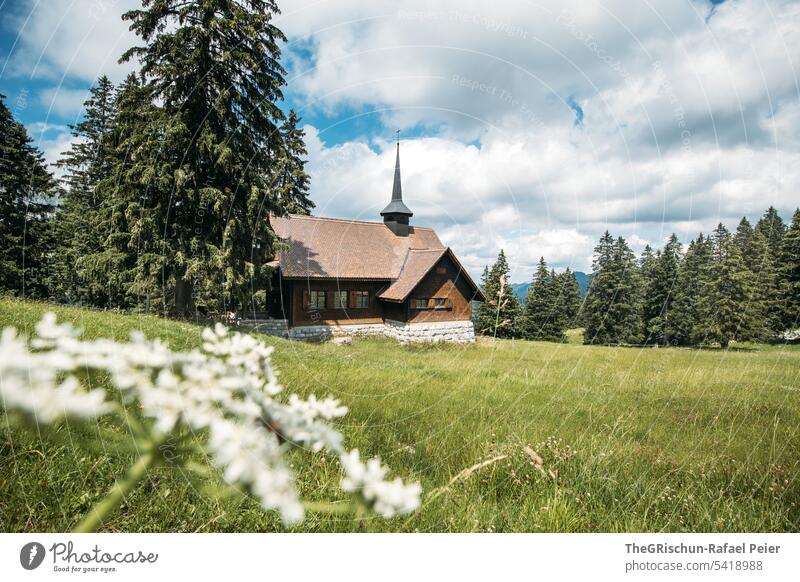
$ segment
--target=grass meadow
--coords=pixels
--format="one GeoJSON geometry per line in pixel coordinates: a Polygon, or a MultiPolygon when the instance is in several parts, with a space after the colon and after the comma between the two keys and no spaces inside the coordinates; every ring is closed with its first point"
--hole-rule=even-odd
{"type": "MultiPolygon", "coordinates": [[[[385,461],[396,475],[423,483],[423,506],[414,515],[390,520],[311,514],[295,532],[382,531],[460,532],[727,531],[799,531],[800,519],[800,346],[747,345],[726,351],[582,346],[579,331],[573,331],[567,344],[482,339],[470,346],[401,346],[389,340],[361,339],[348,346],[292,342],[264,336],[275,348],[275,362],[287,392],[337,396],[352,410],[340,424],[349,446],[385,461]]],[[[0,531],[62,531],[71,529],[124,471],[135,456],[129,432],[104,423],[62,425],[56,433],[22,426],[0,411],[0,531]]],[[[204,493],[215,484],[193,481],[176,469],[160,466],[147,477],[106,525],[105,531],[284,531],[279,519],[245,496],[212,497],[204,493]]],[[[0,301],[0,328],[11,324],[30,334],[36,321],[48,310],[84,329],[85,336],[125,339],[133,328],[167,341],[173,349],[188,349],[200,344],[200,326],[148,316],[122,315],[14,301],[0,301]]],[[[303,498],[322,501],[336,498],[340,471],[334,458],[311,459],[298,455],[294,464],[303,498]]]]}

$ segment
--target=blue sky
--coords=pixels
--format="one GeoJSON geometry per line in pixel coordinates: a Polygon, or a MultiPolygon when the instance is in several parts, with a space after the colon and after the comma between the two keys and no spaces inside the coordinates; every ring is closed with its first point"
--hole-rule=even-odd
{"type": "MultiPolygon", "coordinates": [[[[744,213],[755,220],[772,203],[787,219],[800,199],[800,84],[797,79],[800,30],[800,4],[777,0],[710,2],[706,0],[481,1],[407,0],[400,5],[388,0],[284,0],[276,22],[290,38],[283,55],[288,70],[285,106],[299,110],[306,128],[313,196],[318,214],[374,220],[391,193],[394,130],[401,128],[404,192],[417,224],[433,225],[475,275],[504,248],[511,261],[513,281],[528,280],[541,254],[559,268],[589,269],[593,244],[605,228],[628,239],[638,251],[647,243],[658,245],[674,230],[684,242],[722,221],[732,227],[744,213]]],[[[118,17],[137,0],[0,0],[0,92],[52,162],[70,142],[68,125],[79,119],[88,86],[103,72],[118,82],[133,65],[118,65],[118,57],[135,39],[118,17]]]]}

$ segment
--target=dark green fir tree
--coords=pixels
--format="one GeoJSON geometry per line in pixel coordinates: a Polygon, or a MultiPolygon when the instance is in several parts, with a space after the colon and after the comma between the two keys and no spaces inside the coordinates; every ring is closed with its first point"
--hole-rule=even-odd
{"type": "Polygon", "coordinates": [[[102,252],[104,240],[99,225],[98,213],[102,203],[98,186],[104,180],[108,180],[114,168],[114,145],[110,140],[112,124],[115,116],[115,88],[107,76],[102,76],[90,90],[89,97],[84,103],[83,120],[71,127],[73,139],[70,147],[57,164],[66,172],[63,179],[64,192],[54,222],[55,243],[54,264],[55,275],[52,287],[57,297],[70,303],[77,302],[103,307],[108,306],[107,277],[92,277],[87,262],[88,258],[102,252]]]}
{"type": "Polygon", "coordinates": [[[479,307],[476,319],[476,328],[478,332],[486,335],[503,338],[516,337],[520,316],[520,309],[519,300],[514,293],[510,285],[510,269],[504,252],[502,248],[497,259],[491,269],[485,270],[482,280],[482,290],[486,300],[479,307]]]}
{"type": "Polygon", "coordinates": [[[787,228],[782,219],[775,208],[770,206],[754,227],[766,240],[772,256],[773,264],[777,264],[781,254],[782,240],[787,228]]]}
{"type": "Polygon", "coordinates": [[[22,297],[44,298],[49,296],[48,284],[51,280],[52,246],[52,224],[53,202],[58,193],[58,186],[52,175],[47,169],[42,153],[35,147],[25,127],[15,119],[5,104],[5,96],[0,94],[0,291],[22,297]]]}
{"type": "Polygon", "coordinates": [[[800,209],[796,209],[793,215],[791,223],[782,240],[781,253],[778,266],[778,280],[780,299],[782,306],[782,325],[785,330],[795,331],[800,325],[800,209]]]}
{"type": "MultiPolygon", "coordinates": [[[[285,72],[280,63],[280,43],[286,39],[272,21],[279,11],[274,0],[206,0],[198,3],[179,0],[143,0],[143,9],[130,11],[123,16],[146,44],[127,50],[122,60],[139,59],[145,84],[159,108],[157,143],[151,144],[154,162],[133,165],[127,178],[150,196],[163,198],[160,203],[151,202],[163,239],[151,241],[146,252],[158,255],[137,264],[137,281],[157,270],[166,305],[173,314],[186,316],[198,309],[242,308],[248,306],[253,290],[268,286],[267,262],[274,254],[275,236],[264,217],[297,209],[298,197],[281,198],[270,182],[281,147],[284,114],[278,109],[285,72]]],[[[150,236],[148,223],[132,229],[136,237],[150,236]]]]}
{"type": "Polygon", "coordinates": [[[763,321],[759,321],[748,308],[755,300],[755,287],[753,274],[745,265],[740,251],[729,232],[721,223],[712,234],[713,258],[710,272],[701,291],[697,307],[697,319],[695,323],[695,343],[719,343],[722,348],[728,348],[731,341],[747,338],[759,333],[763,321]]]}
{"type": "Polygon", "coordinates": [[[663,249],[657,253],[650,273],[645,276],[644,315],[645,336],[648,342],[663,345],[669,345],[672,341],[670,330],[670,322],[678,273],[681,260],[681,244],[674,232],[669,238],[663,249]]]}
{"type": "Polygon", "coordinates": [[[567,328],[579,327],[582,303],[580,288],[574,272],[568,268],[558,276],[559,282],[559,292],[561,303],[563,307],[567,328]]]}
{"type": "Polygon", "coordinates": [[[696,240],[691,241],[684,258],[680,263],[674,288],[672,308],[666,327],[670,343],[678,345],[691,345],[697,337],[695,327],[698,317],[698,304],[700,296],[712,272],[713,250],[711,239],[701,233],[696,240]]]}
{"type": "Polygon", "coordinates": [[[528,289],[522,312],[520,332],[527,339],[534,340],[555,341],[560,342],[566,339],[565,332],[567,324],[567,319],[562,298],[560,280],[553,270],[548,270],[545,260],[542,256],[532,282],[528,289]]]}
{"type": "Polygon", "coordinates": [[[583,342],[591,344],[635,344],[643,341],[641,309],[641,279],[635,256],[624,239],[620,237],[615,240],[606,231],[595,250],[595,256],[593,264],[593,279],[584,305],[586,328],[583,342]]]}

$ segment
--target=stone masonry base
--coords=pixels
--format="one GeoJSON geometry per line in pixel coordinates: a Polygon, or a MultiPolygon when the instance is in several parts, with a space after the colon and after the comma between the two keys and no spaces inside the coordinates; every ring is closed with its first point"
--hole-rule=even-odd
{"type": "Polygon", "coordinates": [[[299,326],[288,328],[286,320],[258,320],[260,321],[241,322],[243,326],[260,332],[298,340],[325,340],[333,337],[350,336],[385,336],[404,343],[440,342],[459,343],[471,343],[475,341],[474,327],[471,321],[457,321],[422,323],[408,323],[391,320],[375,324],[321,325],[299,326]]]}

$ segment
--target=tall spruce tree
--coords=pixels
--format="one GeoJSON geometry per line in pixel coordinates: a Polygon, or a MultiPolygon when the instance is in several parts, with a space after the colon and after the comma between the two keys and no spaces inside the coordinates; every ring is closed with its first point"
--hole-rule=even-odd
{"type": "Polygon", "coordinates": [[[565,332],[567,324],[567,319],[561,292],[561,281],[554,271],[548,269],[545,259],[541,257],[532,282],[528,289],[522,312],[520,331],[523,337],[531,340],[562,341],[566,339],[565,332]]]}
{"type": "Polygon", "coordinates": [[[757,335],[763,322],[758,320],[747,308],[754,300],[755,290],[753,275],[745,265],[740,251],[725,225],[719,224],[712,235],[713,251],[713,259],[710,272],[702,289],[697,308],[697,320],[694,327],[695,343],[709,343],[718,342],[722,348],[727,348],[731,341],[757,335]]]}
{"type": "Polygon", "coordinates": [[[648,330],[650,321],[659,315],[660,311],[660,307],[654,299],[654,289],[657,285],[658,255],[648,243],[644,248],[639,259],[639,270],[642,283],[643,301],[643,331],[645,342],[651,342],[651,334],[648,330]]]}
{"type": "Polygon", "coordinates": [[[796,330],[800,325],[800,209],[796,209],[793,215],[791,223],[784,236],[782,242],[778,271],[779,296],[782,306],[782,325],[785,330],[796,330]]]}
{"type": "Polygon", "coordinates": [[[613,343],[634,344],[642,341],[641,294],[641,279],[634,254],[623,238],[619,236],[615,241],[606,230],[595,250],[595,256],[593,264],[593,279],[584,305],[586,326],[584,337],[584,343],[609,344],[613,343]]]}
{"type": "Polygon", "coordinates": [[[96,228],[101,241],[101,248],[82,260],[87,280],[104,285],[110,307],[134,307],[164,312],[169,304],[168,295],[169,281],[164,281],[170,248],[165,233],[172,181],[168,164],[161,164],[166,139],[160,111],[153,103],[150,90],[136,74],[129,74],[118,88],[115,97],[115,116],[111,125],[109,141],[113,146],[109,154],[113,161],[110,176],[98,184],[100,205],[96,214],[96,228]]]}
{"type": "Polygon", "coordinates": [[[579,326],[578,322],[580,318],[582,303],[580,288],[575,273],[568,268],[564,272],[559,275],[559,292],[562,304],[567,328],[579,326]]]}
{"type": "Polygon", "coordinates": [[[644,300],[644,317],[645,336],[648,342],[664,345],[669,345],[672,341],[670,330],[670,321],[674,299],[675,287],[681,260],[681,244],[674,232],[669,238],[663,249],[658,252],[654,259],[650,272],[644,274],[645,283],[644,300]]]}
{"type": "Polygon", "coordinates": [[[166,298],[174,314],[186,315],[201,303],[213,308],[245,306],[252,289],[267,285],[267,271],[263,265],[273,254],[274,235],[264,217],[272,213],[282,214],[288,210],[278,193],[272,189],[269,178],[281,147],[281,124],[284,117],[276,103],[282,99],[281,88],[285,83],[279,45],[286,38],[271,20],[279,11],[274,0],[207,0],[187,3],[182,0],[143,0],[143,9],[130,11],[123,16],[146,44],[126,51],[122,60],[138,59],[151,96],[159,103],[161,133],[156,162],[132,169],[134,183],[155,189],[153,193],[169,199],[162,227],[163,245],[155,241],[150,250],[161,255],[149,264],[159,265],[162,284],[172,293],[166,298]]]}
{"type": "Polygon", "coordinates": [[[678,270],[675,287],[671,315],[666,323],[667,333],[671,343],[678,345],[691,345],[697,337],[695,326],[698,319],[698,302],[707,280],[712,271],[711,267],[713,259],[713,248],[710,238],[706,237],[701,233],[696,240],[691,241],[684,258],[681,262],[678,270]]]}
{"type": "Polygon", "coordinates": [[[276,194],[282,207],[291,213],[308,214],[315,204],[308,198],[310,183],[310,179],[305,170],[307,152],[304,140],[304,130],[299,127],[300,120],[295,111],[291,110],[281,129],[281,141],[272,173],[272,189],[276,194]]]}
{"type": "Polygon", "coordinates": [[[58,192],[58,185],[47,168],[42,154],[34,145],[24,126],[15,120],[5,103],[5,96],[0,94],[0,292],[6,292],[23,297],[45,297],[49,295],[48,282],[52,279],[49,273],[50,267],[52,238],[51,233],[52,203],[58,192]]]}
{"type": "Polygon", "coordinates": [[[763,340],[777,331],[780,326],[780,319],[777,280],[772,253],[767,239],[761,230],[753,228],[747,218],[743,216],[733,237],[733,241],[742,257],[744,265],[752,274],[753,282],[753,293],[751,301],[743,307],[745,314],[745,320],[752,323],[742,329],[738,336],[742,340],[756,341],[763,340]]]}
{"type": "Polygon", "coordinates": [[[510,285],[510,269],[504,252],[501,248],[496,261],[490,269],[484,271],[482,290],[486,300],[479,307],[476,320],[476,328],[481,334],[504,338],[517,337],[520,316],[520,309],[519,300],[514,293],[510,285]]]}
{"type": "Polygon", "coordinates": [[[772,255],[773,264],[777,265],[777,263],[781,254],[782,240],[787,228],[782,219],[775,208],[770,206],[756,224],[755,228],[766,240],[772,255]]]}
{"type": "Polygon", "coordinates": [[[91,88],[89,97],[84,103],[83,120],[71,127],[73,139],[69,149],[56,164],[64,170],[64,192],[54,221],[55,243],[54,266],[55,275],[52,287],[57,296],[69,302],[79,301],[98,306],[108,306],[107,277],[91,277],[85,259],[102,251],[104,241],[99,227],[98,212],[101,205],[99,184],[110,177],[114,167],[113,146],[110,140],[111,129],[115,114],[115,92],[113,84],[106,76],[101,76],[95,86],[91,88]]]}

